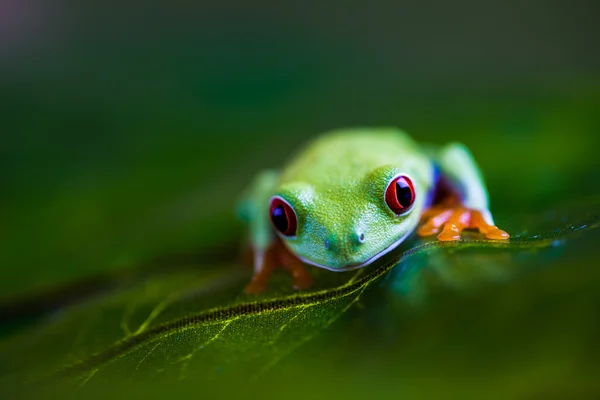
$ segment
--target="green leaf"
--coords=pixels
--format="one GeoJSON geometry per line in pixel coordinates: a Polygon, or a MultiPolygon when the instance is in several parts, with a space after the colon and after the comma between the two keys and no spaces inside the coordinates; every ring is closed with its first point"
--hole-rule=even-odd
{"type": "MultiPolygon", "coordinates": [[[[244,394],[254,390],[285,394],[287,385],[302,385],[296,394],[316,395],[336,381],[345,382],[335,393],[350,396],[361,392],[360,379],[373,379],[369,392],[382,394],[389,389],[408,394],[423,391],[436,396],[447,389],[428,387],[426,376],[457,393],[466,390],[464,382],[452,381],[461,373],[477,374],[491,386],[499,382],[508,367],[515,378],[497,392],[506,398],[523,390],[544,391],[544,379],[579,368],[598,367],[597,361],[569,353],[576,346],[581,353],[590,343],[578,342],[599,325],[585,326],[574,312],[590,313],[590,306],[580,309],[582,296],[597,298],[595,289],[600,282],[600,272],[588,267],[598,242],[600,221],[598,203],[570,206],[571,213],[549,211],[526,219],[513,215],[511,231],[536,232],[517,234],[507,243],[478,240],[475,235],[457,244],[414,240],[374,266],[343,274],[313,269],[318,285],[310,291],[293,294],[286,274],[276,274],[268,292],[254,298],[241,293],[251,273],[235,263],[185,264],[166,272],[162,269],[139,272],[128,287],[118,287],[50,314],[36,324],[4,338],[0,346],[2,392],[8,395],[16,390],[33,396],[74,393],[83,397],[195,392],[244,394]],[[546,360],[555,357],[566,364],[538,368],[546,360]],[[415,373],[434,363],[434,369],[422,376],[415,373]],[[314,382],[307,387],[294,380],[300,375],[302,382],[314,382]],[[470,326],[469,338],[464,337],[464,326],[470,326]],[[522,343],[534,343],[534,349],[524,348],[522,343]],[[534,332],[535,328],[544,329],[544,335],[534,332]],[[393,386],[387,379],[399,379],[393,386]],[[521,372],[526,383],[518,382],[521,372]],[[513,346],[509,357],[506,346],[513,346]]],[[[594,387],[584,375],[578,375],[576,382],[594,387]]]]}

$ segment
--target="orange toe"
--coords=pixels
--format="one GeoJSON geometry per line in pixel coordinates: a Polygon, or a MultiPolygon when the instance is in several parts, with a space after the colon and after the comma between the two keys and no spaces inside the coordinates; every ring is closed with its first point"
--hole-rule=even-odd
{"type": "Polygon", "coordinates": [[[440,231],[438,227],[434,227],[426,224],[422,226],[417,230],[417,234],[420,236],[428,236],[436,234],[440,231]]]}
{"type": "Polygon", "coordinates": [[[266,288],[266,283],[254,281],[253,281],[247,285],[244,289],[244,292],[248,294],[256,294],[261,292],[265,290],[266,288]]]}
{"type": "Polygon", "coordinates": [[[283,267],[289,271],[292,276],[294,289],[307,289],[313,285],[314,280],[310,274],[306,270],[303,262],[291,253],[285,246],[280,246],[280,259],[283,267]]]}
{"type": "Polygon", "coordinates": [[[443,230],[438,236],[438,240],[443,241],[453,241],[460,240],[461,236],[461,231],[456,225],[452,224],[446,224],[443,230]]]}
{"type": "Polygon", "coordinates": [[[314,283],[314,279],[307,273],[305,275],[299,276],[294,277],[293,284],[294,289],[298,290],[307,289],[311,287],[314,283]]]}
{"type": "Polygon", "coordinates": [[[496,227],[491,227],[486,234],[486,238],[488,239],[497,240],[505,240],[510,238],[510,235],[506,232],[496,227]]]}

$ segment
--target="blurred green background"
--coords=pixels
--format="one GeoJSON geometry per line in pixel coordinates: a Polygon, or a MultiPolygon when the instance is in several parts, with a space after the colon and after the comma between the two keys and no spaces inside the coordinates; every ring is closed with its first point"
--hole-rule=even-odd
{"type": "Polygon", "coordinates": [[[439,143],[456,139],[470,146],[488,179],[494,209],[513,208],[525,209],[590,192],[598,186],[599,176],[596,153],[600,135],[600,55],[594,44],[599,32],[594,2],[442,2],[427,4],[385,2],[375,6],[338,3],[282,5],[272,0],[253,5],[238,2],[195,4],[182,2],[147,5],[104,3],[48,3],[32,0],[12,3],[2,45],[2,99],[0,245],[0,293],[8,294],[133,262],[167,251],[196,246],[236,233],[229,215],[239,192],[258,169],[280,165],[300,142],[327,129],[360,125],[396,125],[422,140],[439,143]]]}
{"type": "Polygon", "coordinates": [[[225,246],[229,260],[243,229],[235,219],[233,208],[239,194],[258,169],[280,166],[297,146],[322,131],[346,126],[395,125],[409,132],[418,140],[433,142],[462,141],[472,150],[488,182],[494,214],[510,228],[527,231],[527,224],[513,215],[530,215],[542,209],[562,210],[577,202],[597,203],[600,184],[600,66],[598,8],[596,1],[534,1],[379,2],[375,5],[344,2],[282,4],[274,1],[242,2],[95,3],[6,0],[0,22],[0,298],[9,305],[13,296],[23,296],[98,274],[115,273],[165,255],[225,246]]]}

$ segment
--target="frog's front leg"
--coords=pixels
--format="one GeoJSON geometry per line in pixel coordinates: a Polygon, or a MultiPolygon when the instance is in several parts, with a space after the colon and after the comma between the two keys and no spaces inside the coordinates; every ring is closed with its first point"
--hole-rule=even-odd
{"type": "Polygon", "coordinates": [[[280,239],[276,238],[264,252],[255,253],[254,260],[254,274],[250,283],[245,287],[244,291],[250,294],[259,293],[265,290],[268,281],[274,269],[280,266],[287,270],[292,277],[294,289],[306,289],[312,286],[314,282],[313,278],[308,274],[302,261],[292,254],[285,246],[280,239]]]}
{"type": "Polygon", "coordinates": [[[278,240],[280,248],[279,253],[279,262],[282,267],[288,270],[292,277],[294,289],[306,289],[312,286],[314,282],[314,280],[306,270],[303,262],[289,251],[285,246],[281,240],[278,240]]]}
{"type": "Polygon", "coordinates": [[[278,183],[279,175],[278,171],[268,170],[260,173],[248,189],[238,207],[238,215],[248,224],[254,273],[251,281],[245,288],[245,293],[258,293],[264,290],[269,279],[274,269],[279,266],[288,270],[292,276],[295,289],[305,289],[312,285],[313,279],[306,271],[302,262],[291,253],[274,233],[269,216],[269,201],[278,183]]]}
{"type": "Polygon", "coordinates": [[[464,229],[473,229],[478,230],[485,235],[487,239],[500,240],[509,239],[509,234],[495,226],[489,209],[487,191],[483,180],[476,164],[469,152],[463,145],[453,143],[433,153],[432,156],[440,168],[441,175],[437,184],[437,195],[434,204],[422,214],[421,219],[423,224],[416,232],[421,236],[427,236],[437,234],[440,241],[448,241],[459,240],[464,229]]]}

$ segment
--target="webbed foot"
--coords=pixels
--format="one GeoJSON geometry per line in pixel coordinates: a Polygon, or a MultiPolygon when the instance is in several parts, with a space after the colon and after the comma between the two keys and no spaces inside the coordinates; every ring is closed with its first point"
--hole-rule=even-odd
{"type": "Polygon", "coordinates": [[[265,252],[255,252],[254,257],[254,261],[255,271],[251,281],[244,289],[245,293],[252,294],[260,293],[266,289],[267,283],[274,269],[278,266],[285,268],[292,275],[294,289],[307,289],[313,285],[314,280],[306,270],[303,262],[293,255],[279,239],[272,243],[265,252]]]}
{"type": "Polygon", "coordinates": [[[266,251],[254,251],[254,274],[250,283],[244,288],[244,292],[248,294],[254,294],[259,293],[265,290],[268,281],[276,265],[276,249],[271,245],[266,251]]]}
{"type": "Polygon", "coordinates": [[[460,240],[463,229],[473,229],[478,230],[485,235],[487,239],[496,240],[504,240],[510,237],[508,233],[493,225],[488,224],[480,211],[460,206],[447,207],[441,206],[436,206],[429,209],[424,212],[421,218],[424,223],[417,231],[419,236],[426,236],[438,234],[438,240],[443,241],[451,241],[460,240]]]}
{"type": "Polygon", "coordinates": [[[283,267],[287,269],[292,276],[293,280],[293,285],[294,289],[308,289],[314,284],[314,280],[310,274],[306,270],[302,261],[289,252],[289,250],[282,245],[281,259],[281,263],[283,267]]]}

